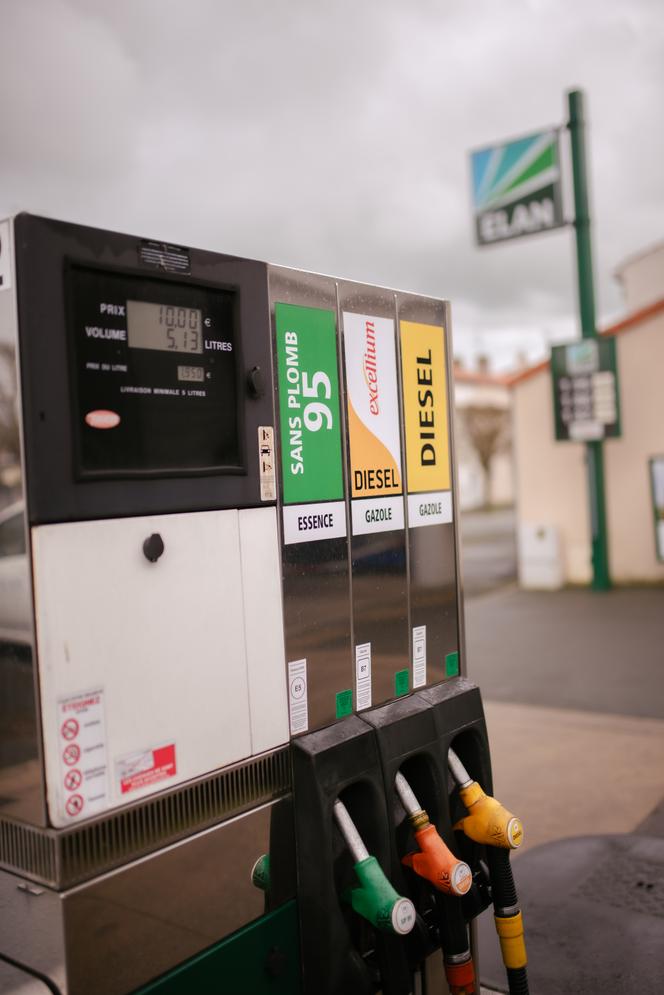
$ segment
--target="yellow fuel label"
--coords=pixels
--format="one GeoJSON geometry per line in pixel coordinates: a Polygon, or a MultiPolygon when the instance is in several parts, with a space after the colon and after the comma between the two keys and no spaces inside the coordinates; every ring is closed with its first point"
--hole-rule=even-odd
{"type": "Polygon", "coordinates": [[[450,491],[450,463],[444,331],[442,327],[402,320],[400,328],[406,451],[407,487],[409,494],[450,491]]]}

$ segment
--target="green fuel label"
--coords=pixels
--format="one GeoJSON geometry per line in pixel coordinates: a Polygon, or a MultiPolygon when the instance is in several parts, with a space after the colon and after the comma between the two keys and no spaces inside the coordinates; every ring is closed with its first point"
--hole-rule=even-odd
{"type": "Polygon", "coordinates": [[[284,504],[306,504],[344,499],[343,482],[335,313],[328,310],[278,303],[275,307],[279,393],[281,456],[284,504]]]}

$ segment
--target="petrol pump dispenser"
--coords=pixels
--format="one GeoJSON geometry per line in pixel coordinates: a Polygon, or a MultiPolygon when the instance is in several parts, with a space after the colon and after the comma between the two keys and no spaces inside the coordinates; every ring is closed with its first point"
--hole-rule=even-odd
{"type": "Polygon", "coordinates": [[[446,966],[466,963],[467,923],[483,905],[476,859],[453,854],[450,895],[430,880],[452,835],[446,753],[458,735],[473,735],[483,770],[491,770],[479,694],[464,674],[451,435],[449,306],[441,301],[142,238],[22,215],[0,224],[0,339],[13,366],[0,375],[0,391],[15,376],[18,388],[15,504],[2,514],[21,538],[21,550],[0,562],[5,608],[0,620],[0,958],[22,977],[41,978],[62,995],[174,995],[186,991],[250,991],[255,995],[409,995],[426,957],[443,946],[446,966]],[[431,825],[414,827],[426,873],[418,879],[411,824],[398,799],[425,804],[431,825]]]}

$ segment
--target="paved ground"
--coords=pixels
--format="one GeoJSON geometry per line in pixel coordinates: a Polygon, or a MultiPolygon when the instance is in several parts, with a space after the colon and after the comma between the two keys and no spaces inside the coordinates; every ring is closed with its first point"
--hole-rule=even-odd
{"type": "Polygon", "coordinates": [[[567,589],[557,592],[525,592],[513,587],[466,600],[466,631],[469,675],[481,686],[486,699],[664,719],[664,588],[622,589],[597,594],[586,589],[567,589]]]}

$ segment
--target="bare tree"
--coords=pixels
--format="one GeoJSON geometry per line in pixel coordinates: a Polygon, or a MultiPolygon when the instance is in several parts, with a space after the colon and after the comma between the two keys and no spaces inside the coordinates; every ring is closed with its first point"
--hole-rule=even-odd
{"type": "Polygon", "coordinates": [[[485,499],[487,504],[490,496],[490,475],[491,463],[495,455],[509,448],[510,442],[510,418],[508,410],[494,406],[478,405],[471,405],[462,409],[464,424],[469,438],[478,458],[483,471],[485,484],[485,499]]]}
{"type": "Polygon", "coordinates": [[[0,342],[0,459],[3,457],[9,461],[20,462],[18,413],[17,408],[17,389],[15,359],[15,353],[13,345],[5,342],[0,342]]]}

